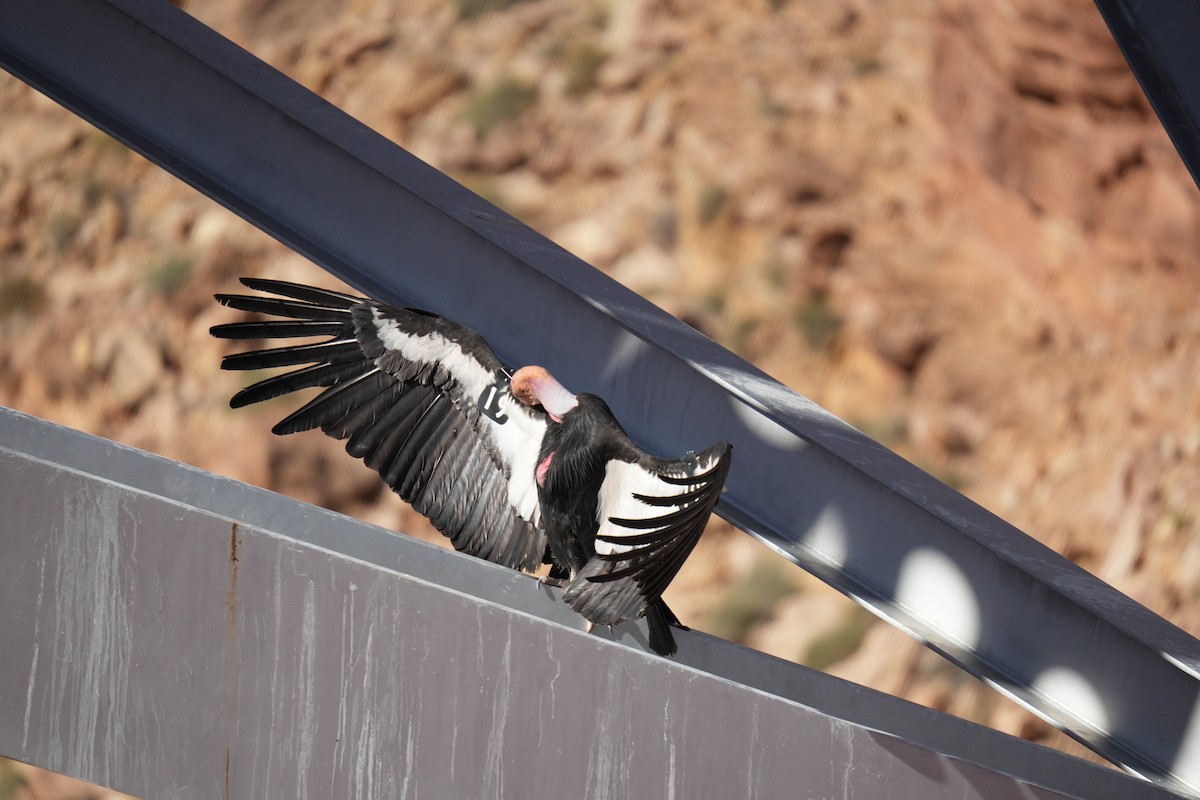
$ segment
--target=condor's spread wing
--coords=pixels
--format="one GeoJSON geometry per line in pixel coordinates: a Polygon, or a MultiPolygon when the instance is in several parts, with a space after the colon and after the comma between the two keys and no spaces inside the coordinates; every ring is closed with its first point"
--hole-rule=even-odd
{"type": "Polygon", "coordinates": [[[704,452],[676,461],[647,458],[634,462],[609,461],[599,497],[599,527],[595,539],[596,555],[587,563],[567,589],[563,598],[578,612],[598,624],[612,624],[641,616],[662,594],[696,544],[719,497],[731,464],[731,445],[721,441],[704,452]]]}
{"type": "Polygon", "coordinates": [[[504,367],[479,333],[433,314],[297,284],[270,280],[242,279],[245,286],[277,296],[216,295],[224,306],[282,318],[215,326],[212,335],[232,339],[328,337],[318,341],[230,355],[221,362],[224,369],[244,370],[280,367],[297,368],[260,381],[236,394],[230,402],[235,408],[306,388],[322,387],[324,391],[274,426],[273,433],[286,434],[318,427],[334,438],[347,440],[346,451],[379,472],[385,482],[450,538],[456,549],[520,570],[533,570],[541,563],[546,547],[534,478],[537,456],[546,425],[545,415],[519,403],[509,391],[504,367]]]}

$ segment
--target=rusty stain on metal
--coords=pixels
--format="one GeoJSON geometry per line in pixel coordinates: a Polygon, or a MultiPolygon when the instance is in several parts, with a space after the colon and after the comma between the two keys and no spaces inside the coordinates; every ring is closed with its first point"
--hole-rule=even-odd
{"type": "Polygon", "coordinates": [[[241,542],[238,522],[232,521],[230,531],[229,562],[229,586],[226,599],[226,648],[225,721],[225,737],[223,786],[224,790],[223,797],[227,800],[230,796],[231,772],[231,746],[235,716],[236,694],[237,635],[238,599],[238,576],[241,542]]]}

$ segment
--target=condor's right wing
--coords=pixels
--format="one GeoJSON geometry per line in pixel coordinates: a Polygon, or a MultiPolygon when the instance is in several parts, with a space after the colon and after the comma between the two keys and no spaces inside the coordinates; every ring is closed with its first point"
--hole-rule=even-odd
{"type": "Polygon", "coordinates": [[[661,596],[699,540],[722,491],[731,464],[732,446],[722,440],[704,451],[675,461],[643,455],[634,461],[613,460],[608,463],[599,498],[599,525],[595,538],[595,553],[567,588],[564,598],[575,610],[596,624],[612,624],[643,615],[661,596]]]}

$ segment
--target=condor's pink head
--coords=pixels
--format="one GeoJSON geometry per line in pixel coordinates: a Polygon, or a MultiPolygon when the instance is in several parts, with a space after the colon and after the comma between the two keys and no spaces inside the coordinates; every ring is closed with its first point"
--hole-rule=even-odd
{"type": "Polygon", "coordinates": [[[541,405],[555,422],[562,423],[562,417],[578,405],[578,399],[562,386],[545,368],[538,366],[526,366],[514,373],[511,382],[511,391],[518,400],[528,406],[541,405]]]}

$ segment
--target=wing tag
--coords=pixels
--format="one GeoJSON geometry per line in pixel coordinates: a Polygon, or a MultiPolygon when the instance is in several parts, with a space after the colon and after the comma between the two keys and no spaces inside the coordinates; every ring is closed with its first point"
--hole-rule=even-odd
{"type": "Polygon", "coordinates": [[[491,419],[498,424],[503,425],[509,417],[502,410],[499,403],[500,398],[504,392],[508,390],[509,380],[506,376],[501,376],[492,384],[486,387],[481,393],[477,402],[477,406],[481,413],[491,419]]]}

